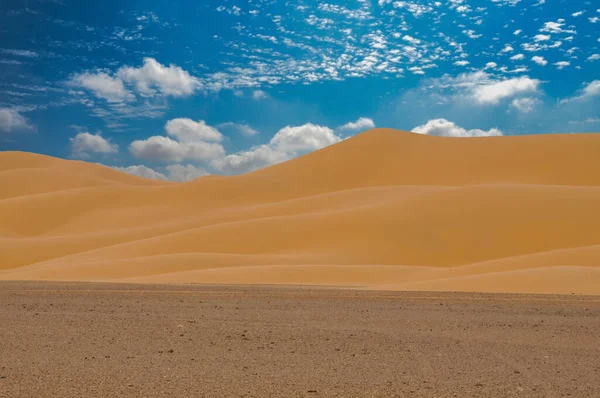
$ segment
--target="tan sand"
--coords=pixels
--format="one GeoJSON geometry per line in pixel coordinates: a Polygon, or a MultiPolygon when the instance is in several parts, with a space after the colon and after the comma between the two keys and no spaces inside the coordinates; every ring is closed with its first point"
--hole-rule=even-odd
{"type": "Polygon", "coordinates": [[[28,153],[0,152],[0,280],[57,280],[172,283],[303,284],[354,286],[371,289],[600,294],[600,134],[578,134],[472,138],[439,138],[386,129],[375,129],[319,151],[245,175],[229,177],[206,176],[183,184],[145,180],[89,163],[62,160],[28,153]]]}

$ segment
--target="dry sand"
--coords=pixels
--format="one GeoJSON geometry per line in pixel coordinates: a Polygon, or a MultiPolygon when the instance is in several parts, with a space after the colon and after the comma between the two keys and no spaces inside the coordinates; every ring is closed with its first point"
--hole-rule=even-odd
{"type": "Polygon", "coordinates": [[[600,294],[600,134],[579,134],[473,138],[439,138],[377,128],[314,153],[245,175],[229,177],[207,176],[183,184],[145,180],[96,165],[19,152],[0,152],[0,280],[53,280],[176,283],[193,282],[248,284],[302,284],[354,286],[368,289],[600,294]]]}
{"type": "Polygon", "coordinates": [[[321,288],[146,285],[70,283],[0,282],[1,321],[0,326],[0,397],[332,397],[600,397],[600,300],[594,296],[521,295],[334,290],[321,288]]]}

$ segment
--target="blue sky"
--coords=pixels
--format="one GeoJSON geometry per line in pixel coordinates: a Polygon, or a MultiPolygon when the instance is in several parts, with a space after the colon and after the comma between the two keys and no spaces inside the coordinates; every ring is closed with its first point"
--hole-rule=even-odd
{"type": "Polygon", "coordinates": [[[0,3],[0,150],[21,150],[99,163],[147,177],[180,180],[207,174],[238,174],[273,164],[328,145],[375,126],[401,129],[426,134],[457,136],[504,135],[600,131],[600,4],[594,1],[524,0],[466,0],[432,1],[354,0],[340,2],[252,0],[240,1],[122,1],[17,0],[0,3]]]}

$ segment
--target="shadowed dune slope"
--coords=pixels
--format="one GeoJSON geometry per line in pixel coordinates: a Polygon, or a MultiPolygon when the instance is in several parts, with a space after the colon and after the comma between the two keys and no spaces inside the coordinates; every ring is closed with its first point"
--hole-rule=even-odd
{"type": "Polygon", "coordinates": [[[600,134],[579,134],[468,138],[440,138],[386,129],[374,129],[313,153],[245,175],[227,177],[207,176],[183,184],[145,180],[97,165],[19,152],[0,152],[0,279],[80,280],[169,282],[321,284],[391,289],[600,294],[600,134]]]}

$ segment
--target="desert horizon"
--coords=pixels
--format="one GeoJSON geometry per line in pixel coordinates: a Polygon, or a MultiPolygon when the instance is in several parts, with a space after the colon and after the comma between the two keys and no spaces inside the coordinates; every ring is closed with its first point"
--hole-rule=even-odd
{"type": "Polygon", "coordinates": [[[436,137],[377,127],[324,149],[246,174],[231,176],[206,176],[180,183],[144,179],[91,163],[61,159],[22,152],[0,152],[0,250],[2,254],[0,280],[94,281],[99,282],[322,285],[363,289],[600,295],[600,244],[594,233],[600,223],[600,182],[598,150],[600,134],[576,134],[459,138],[436,137]]]}
{"type": "Polygon", "coordinates": [[[28,0],[0,2],[0,388],[0,397],[487,397],[600,397],[600,233],[600,9],[596,1],[540,0],[439,1],[393,0],[181,0],[121,1],[28,0]]]}

